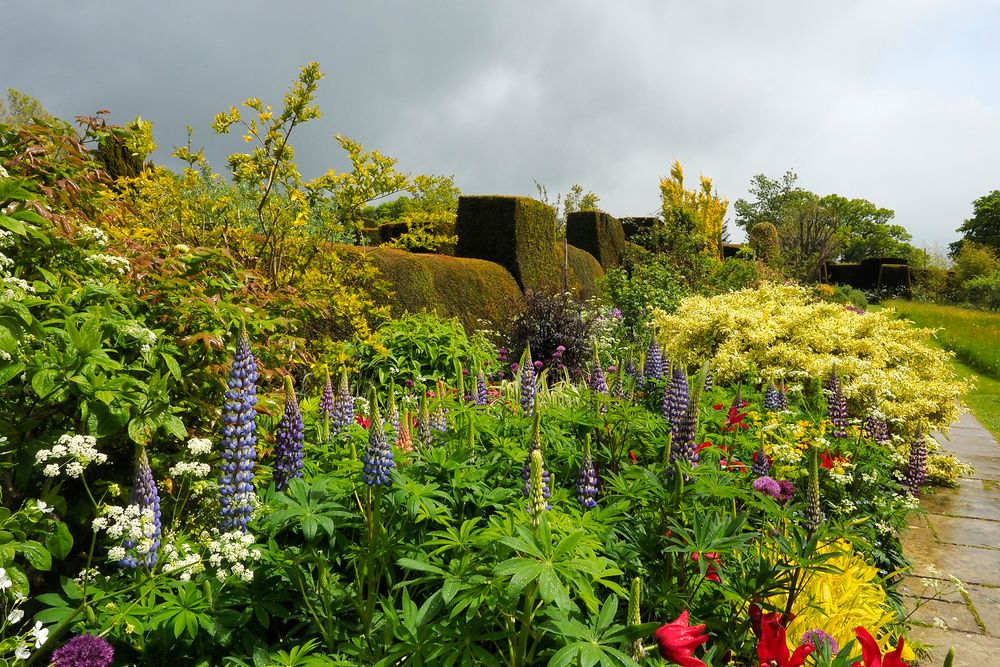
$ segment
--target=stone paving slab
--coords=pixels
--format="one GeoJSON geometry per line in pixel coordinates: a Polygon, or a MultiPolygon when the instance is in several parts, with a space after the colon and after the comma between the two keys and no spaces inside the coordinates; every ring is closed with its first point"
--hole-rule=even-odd
{"type": "Polygon", "coordinates": [[[955,667],[1000,667],[1000,482],[1000,443],[969,414],[963,414],[948,438],[934,434],[943,448],[977,469],[970,478],[959,480],[956,489],[944,489],[922,495],[921,504],[928,514],[912,519],[903,536],[904,548],[913,565],[912,575],[903,579],[903,594],[909,596],[908,609],[913,610],[913,620],[930,626],[915,624],[910,635],[913,641],[934,646],[929,657],[919,663],[923,667],[939,667],[951,645],[956,648],[955,667]],[[944,592],[935,599],[935,591],[925,589],[921,578],[939,581],[944,592]],[[964,597],[949,581],[949,574],[963,581],[967,593],[964,597]]]}

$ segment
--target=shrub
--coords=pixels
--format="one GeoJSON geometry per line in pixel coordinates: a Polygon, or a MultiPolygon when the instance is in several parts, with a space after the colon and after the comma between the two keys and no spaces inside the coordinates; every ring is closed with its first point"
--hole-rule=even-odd
{"type": "Polygon", "coordinates": [[[634,262],[627,268],[616,268],[607,272],[603,284],[606,295],[613,305],[620,310],[625,326],[640,334],[644,331],[650,320],[654,309],[668,313],[673,312],[684,297],[689,293],[678,270],[662,256],[643,253],[646,261],[634,262]]]}
{"type": "Polygon", "coordinates": [[[976,305],[992,310],[996,310],[1000,309],[1000,270],[995,272],[973,278],[964,282],[963,286],[968,296],[969,301],[976,305]]]}
{"type": "Polygon", "coordinates": [[[567,237],[569,244],[586,251],[595,257],[604,270],[622,265],[625,246],[625,235],[621,224],[618,220],[604,212],[594,210],[571,212],[567,216],[567,237]]]}
{"type": "Polygon", "coordinates": [[[657,313],[653,321],[666,355],[694,363],[709,361],[719,383],[761,379],[797,383],[814,382],[828,377],[835,366],[842,380],[844,393],[852,404],[852,414],[860,416],[875,405],[888,417],[914,422],[922,418],[932,428],[947,429],[958,416],[958,400],[966,386],[955,378],[947,362],[949,353],[931,348],[924,342],[927,332],[891,318],[891,313],[856,314],[838,305],[814,301],[805,287],[767,283],[756,289],[747,289],[710,298],[692,297],[682,303],[675,314],[657,313]]]}
{"type": "Polygon", "coordinates": [[[780,261],[780,241],[776,227],[768,222],[759,222],[752,227],[748,233],[748,243],[758,259],[768,265],[774,265],[780,261]]]}
{"type": "Polygon", "coordinates": [[[601,265],[591,253],[571,245],[568,249],[569,273],[569,287],[585,299],[595,296],[599,293],[599,284],[605,273],[601,265]]]}
{"type": "Polygon", "coordinates": [[[511,346],[520,353],[529,344],[533,359],[547,365],[560,362],[570,368],[577,368],[590,361],[592,352],[591,335],[592,321],[582,314],[583,305],[570,293],[551,295],[544,292],[528,290],[525,295],[525,308],[514,324],[511,335],[511,346]],[[566,349],[560,356],[555,354],[560,345],[566,349]]]}

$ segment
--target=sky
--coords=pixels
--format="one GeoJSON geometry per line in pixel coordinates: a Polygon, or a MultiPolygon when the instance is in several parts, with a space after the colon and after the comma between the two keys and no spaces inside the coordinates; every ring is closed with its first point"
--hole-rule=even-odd
{"type": "MultiPolygon", "coordinates": [[[[349,166],[333,135],[341,133],[395,158],[404,173],[453,175],[463,193],[536,195],[536,180],[554,195],[578,183],[600,196],[600,207],[615,216],[652,215],[659,210],[659,181],[678,159],[692,183],[703,173],[730,202],[746,196],[753,174],[777,178],[790,168],[799,175],[799,185],[814,192],[864,198],[892,209],[917,246],[937,251],[960,235],[955,230],[972,212],[971,201],[1000,187],[1000,0],[847,0],[839,2],[686,0],[427,1],[175,0],[170,2],[5,0],[0,55],[0,86],[33,95],[53,114],[68,119],[106,108],[120,125],[140,115],[154,124],[157,163],[180,168],[169,152],[186,141],[185,125],[194,127],[194,142],[220,171],[228,154],[245,149],[238,135],[215,136],[210,127],[214,115],[253,96],[277,107],[302,65],[317,60],[324,75],[316,100],[324,115],[297,130],[292,139],[300,169],[307,178],[349,166]]],[[[741,238],[730,206],[728,230],[735,240],[741,238]]]]}

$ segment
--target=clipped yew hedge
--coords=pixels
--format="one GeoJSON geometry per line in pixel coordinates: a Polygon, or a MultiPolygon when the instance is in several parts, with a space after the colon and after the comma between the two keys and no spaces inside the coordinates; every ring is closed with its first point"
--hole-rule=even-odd
{"type": "Polygon", "coordinates": [[[586,251],[594,257],[604,269],[614,268],[622,265],[626,240],[622,225],[616,218],[602,211],[590,210],[569,213],[567,217],[567,238],[570,244],[586,251]]]}
{"type": "Polygon", "coordinates": [[[420,254],[384,247],[369,248],[352,246],[337,246],[336,251],[346,261],[368,259],[389,284],[390,295],[388,303],[394,316],[409,312],[435,312],[442,317],[457,317],[468,331],[482,329],[484,320],[502,329],[522,307],[523,295],[518,285],[507,269],[493,262],[434,254],[420,254]]]}
{"type": "MultiPolygon", "coordinates": [[[[570,244],[568,254],[570,278],[570,288],[578,293],[584,298],[589,298],[598,294],[598,282],[605,274],[604,268],[590,253],[570,244]]],[[[561,256],[562,250],[562,245],[557,243],[561,256]]]]}

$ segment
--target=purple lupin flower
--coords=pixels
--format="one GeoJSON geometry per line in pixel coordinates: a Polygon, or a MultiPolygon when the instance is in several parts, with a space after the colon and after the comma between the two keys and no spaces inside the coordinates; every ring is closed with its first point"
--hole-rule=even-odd
{"type": "Polygon", "coordinates": [[[334,436],[338,434],[355,422],[354,407],[354,398],[351,393],[346,371],[347,370],[343,370],[341,376],[339,387],[334,402],[334,409],[331,421],[331,432],[334,436]]]}
{"type": "Polygon", "coordinates": [[[703,391],[707,392],[711,391],[714,385],[714,380],[711,372],[709,370],[706,374],[705,379],[703,386],[703,391]]]}
{"type": "Polygon", "coordinates": [[[671,383],[665,388],[663,402],[661,408],[663,416],[673,427],[678,425],[687,410],[690,397],[690,387],[688,377],[679,363],[674,365],[671,383]]]}
{"type": "Polygon", "coordinates": [[[577,501],[586,509],[591,509],[597,506],[596,498],[598,493],[598,480],[596,468],[591,455],[589,440],[584,447],[584,454],[582,463],[578,473],[577,482],[577,501]]]}
{"type": "Polygon", "coordinates": [[[648,348],[645,361],[643,367],[643,377],[644,383],[648,383],[652,381],[658,381],[662,379],[664,374],[662,353],[655,338],[653,338],[648,348]]]}
{"type": "Polygon", "coordinates": [[[867,417],[865,423],[865,434],[877,444],[884,445],[888,443],[890,439],[887,422],[884,417],[872,414],[867,417]]]}
{"type": "Polygon", "coordinates": [[[637,369],[632,359],[630,357],[626,362],[625,369],[625,373],[634,379],[638,380],[639,374],[637,369]]]}
{"type": "Polygon", "coordinates": [[[376,400],[373,400],[371,409],[368,444],[363,457],[363,482],[369,486],[392,485],[390,474],[391,470],[396,467],[393,454],[383,429],[382,421],[376,400]]]}
{"type": "Polygon", "coordinates": [[[137,505],[143,514],[147,510],[152,511],[152,524],[143,526],[144,539],[141,543],[128,538],[124,544],[127,554],[119,563],[122,566],[134,569],[142,565],[150,567],[156,564],[162,531],[160,501],[147,454],[144,448],[140,446],[136,464],[135,476],[129,505],[137,505]],[[135,548],[142,545],[144,551],[137,554],[135,548]]]}
{"type": "Polygon", "coordinates": [[[334,412],[335,395],[329,373],[327,371],[323,391],[318,406],[317,413],[327,419],[332,419],[334,412]]]}
{"type": "Polygon", "coordinates": [[[615,375],[611,391],[612,395],[620,399],[624,399],[626,396],[626,391],[624,381],[624,375],[626,374],[619,370],[615,375]]]}
{"type": "Polygon", "coordinates": [[[771,464],[770,456],[769,458],[762,448],[752,455],[751,473],[759,477],[766,476],[770,470],[771,464]]]}
{"type": "Polygon", "coordinates": [[[828,414],[834,426],[832,433],[833,437],[847,437],[848,434],[847,429],[849,418],[847,402],[846,398],[843,393],[839,376],[835,367],[827,383],[826,389],[828,397],[828,414]]]}
{"type": "Polygon", "coordinates": [[[439,405],[431,416],[431,420],[430,424],[433,429],[440,432],[446,432],[448,429],[446,410],[443,406],[439,405]]]}
{"type": "Polygon", "coordinates": [[[606,394],[609,390],[604,371],[599,361],[595,359],[590,376],[589,388],[593,392],[606,394]]]}
{"type": "Polygon", "coordinates": [[[822,520],[822,516],[820,504],[820,495],[818,455],[818,451],[817,447],[811,446],[809,456],[809,472],[807,484],[805,522],[805,526],[810,533],[814,533],[819,527],[822,520]]]}
{"type": "Polygon", "coordinates": [[[778,394],[778,404],[780,410],[784,411],[789,409],[789,402],[786,389],[784,385],[782,385],[777,388],[778,394]]]}
{"type": "Polygon", "coordinates": [[[223,437],[221,441],[222,472],[219,483],[220,503],[220,528],[223,533],[238,529],[245,532],[254,506],[254,470],[256,455],[256,382],[258,378],[257,366],[245,333],[241,333],[237,341],[234,359],[230,372],[223,415],[223,437]]]}
{"type": "Polygon", "coordinates": [[[481,371],[477,373],[476,380],[475,404],[481,406],[487,405],[488,400],[488,396],[486,382],[484,374],[481,371]]]}
{"type": "Polygon", "coordinates": [[[765,410],[775,412],[781,410],[781,403],[777,388],[775,387],[773,383],[769,383],[764,393],[764,406],[765,410]]]}
{"type": "Polygon", "coordinates": [[[531,357],[530,347],[525,352],[525,361],[521,364],[520,373],[520,404],[523,411],[526,415],[531,413],[535,407],[536,393],[536,388],[535,369],[531,357]]]}
{"type": "Polygon", "coordinates": [[[695,464],[698,459],[695,442],[697,426],[697,405],[692,404],[687,406],[672,430],[670,461],[672,463],[677,460],[684,460],[695,464]]]}
{"type": "Polygon", "coordinates": [[[286,400],[283,415],[277,427],[275,437],[275,459],[273,475],[277,491],[281,491],[286,488],[290,479],[302,477],[303,460],[304,456],[303,448],[304,436],[303,420],[293,385],[291,377],[286,375],[286,400]]]}
{"type": "Polygon", "coordinates": [[[420,402],[420,408],[417,423],[417,437],[419,444],[426,448],[430,448],[433,444],[432,422],[428,404],[425,395],[420,402]]]}
{"type": "Polygon", "coordinates": [[[916,496],[919,494],[920,488],[926,479],[926,467],[927,449],[926,440],[923,434],[922,427],[918,428],[910,447],[909,459],[904,480],[904,485],[911,495],[916,496]]]}
{"type": "Polygon", "coordinates": [[[113,660],[114,656],[113,648],[105,639],[89,634],[75,635],[64,645],[55,650],[51,657],[51,667],[108,667],[113,660]]]}

